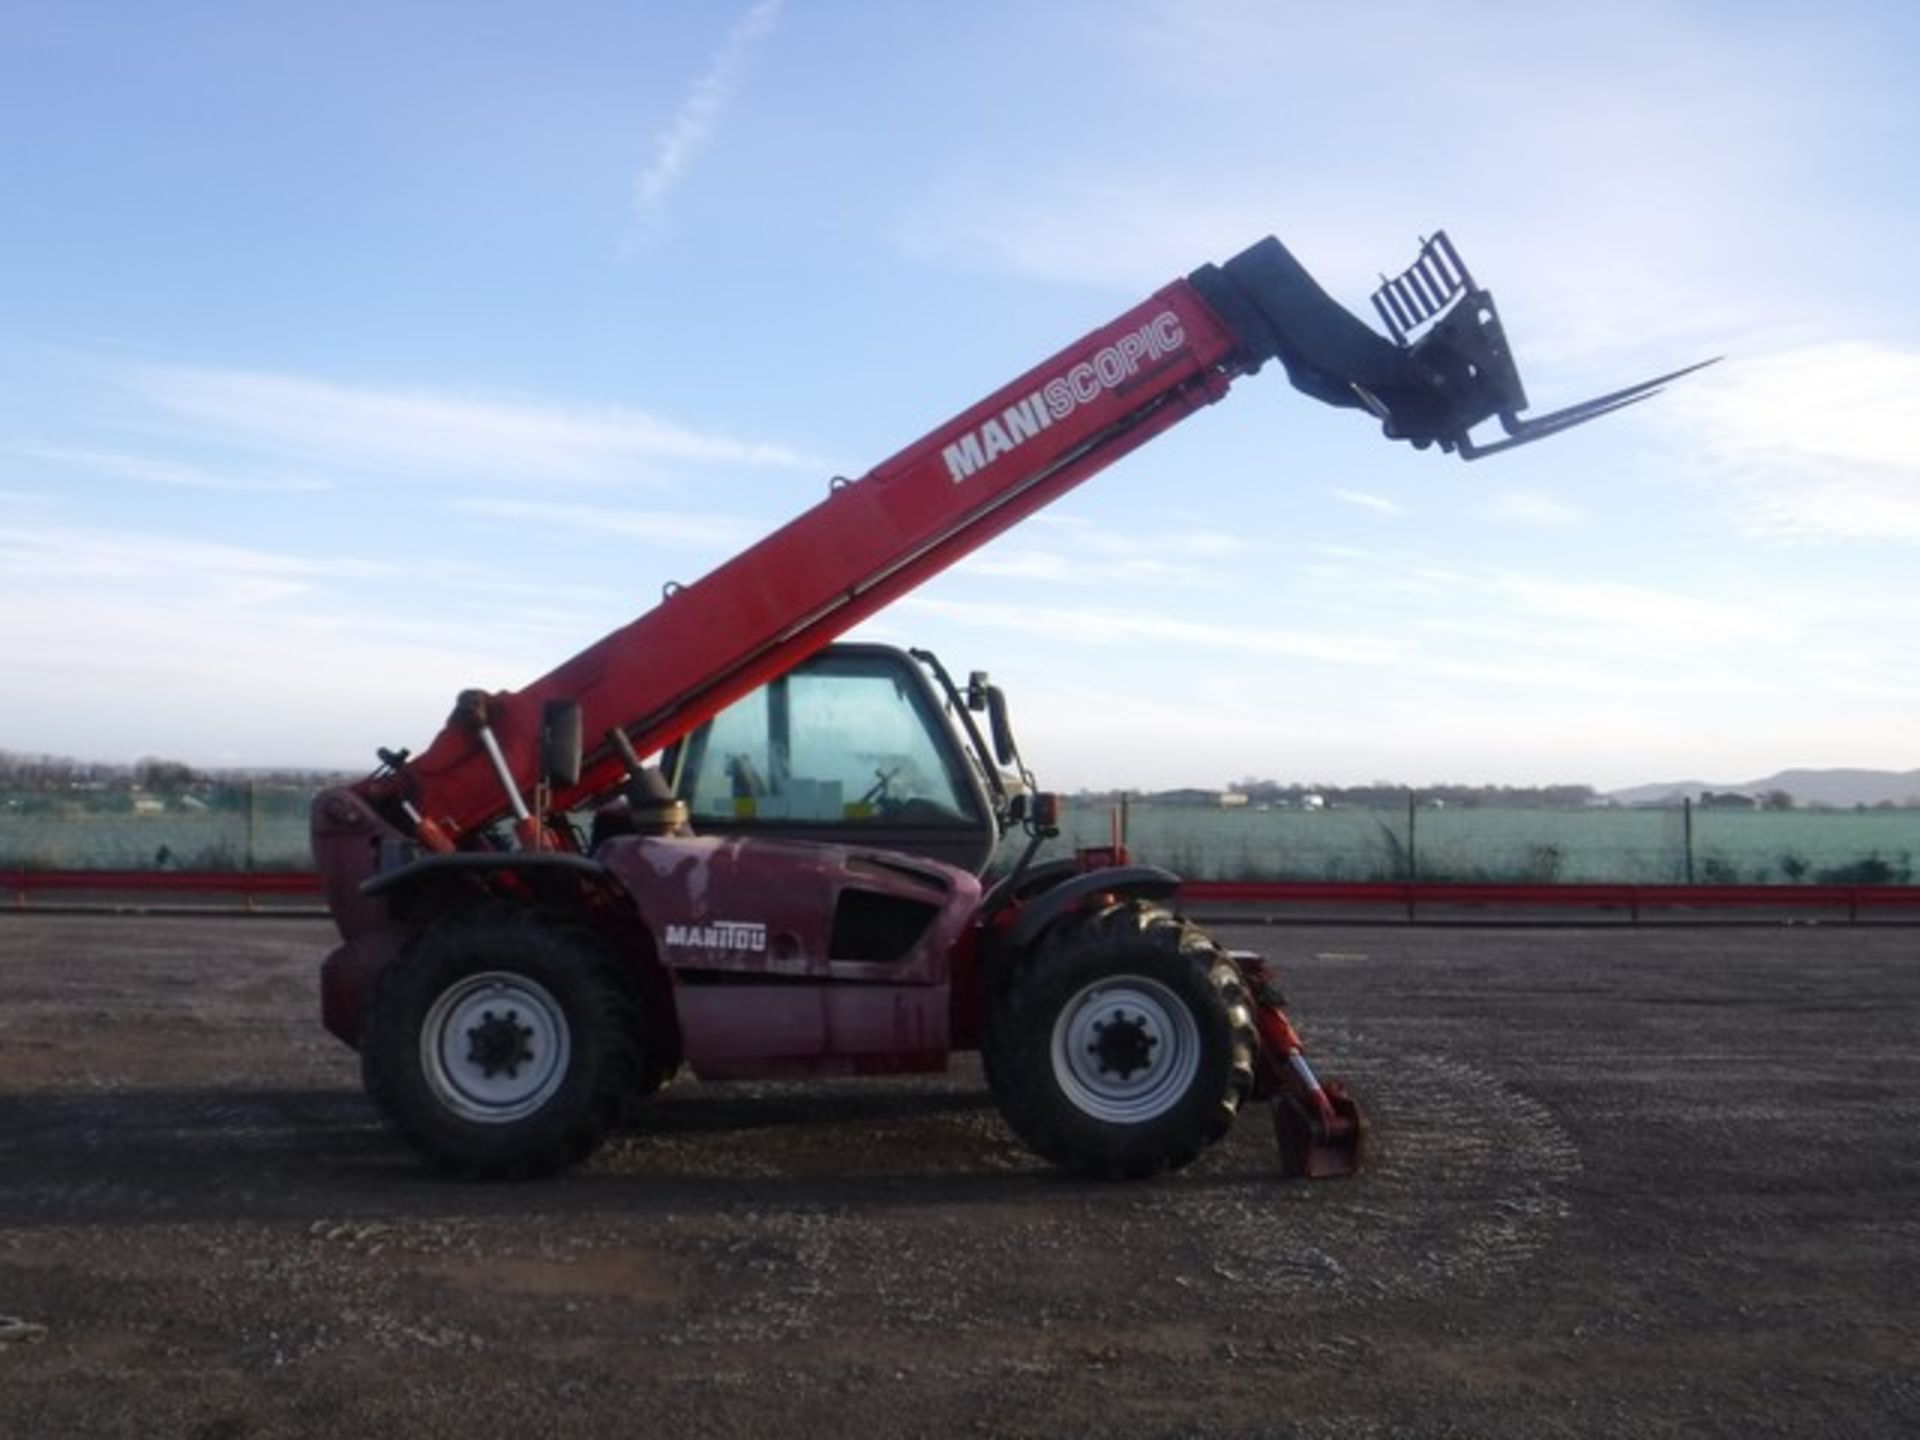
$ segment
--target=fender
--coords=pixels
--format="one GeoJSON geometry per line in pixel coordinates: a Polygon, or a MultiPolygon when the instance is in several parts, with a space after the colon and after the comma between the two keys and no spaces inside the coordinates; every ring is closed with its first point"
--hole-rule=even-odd
{"type": "Polygon", "coordinates": [[[497,873],[525,873],[537,871],[574,871],[603,881],[610,878],[604,866],[592,859],[568,852],[463,852],[428,854],[370,877],[359,887],[366,896],[389,896],[409,890],[429,877],[453,873],[487,874],[497,873]]]}
{"type": "Polygon", "coordinates": [[[1080,873],[1051,886],[1024,904],[999,944],[1010,954],[1024,953],[1062,916],[1082,907],[1093,896],[1113,894],[1152,900],[1170,900],[1179,889],[1182,880],[1171,872],[1152,866],[1120,866],[1080,873]]]}
{"type": "Polygon", "coordinates": [[[582,857],[557,853],[449,852],[415,858],[367,877],[357,887],[361,896],[378,903],[365,908],[369,923],[343,935],[343,943],[329,954],[321,966],[321,1010],[326,1029],[357,1050],[379,973],[403,954],[408,942],[440,918],[478,906],[510,889],[524,899],[551,902],[557,886],[567,886],[576,898],[586,886],[613,887],[602,866],[582,857]]]}
{"type": "Polygon", "coordinates": [[[1002,910],[1054,887],[1084,872],[1074,859],[1055,859],[1016,870],[1002,877],[991,886],[983,898],[980,913],[982,923],[989,925],[1002,910]]]}
{"type": "Polygon", "coordinates": [[[440,919],[491,901],[509,899],[573,919],[599,933],[640,987],[647,1042],[666,1074],[678,1066],[681,1042],[671,983],[627,888],[599,861],[566,852],[461,852],[429,854],[366,878],[358,889],[383,909],[389,921],[347,939],[322,965],[323,1017],[329,1031],[356,1048],[378,971],[401,955],[410,939],[440,919]]]}

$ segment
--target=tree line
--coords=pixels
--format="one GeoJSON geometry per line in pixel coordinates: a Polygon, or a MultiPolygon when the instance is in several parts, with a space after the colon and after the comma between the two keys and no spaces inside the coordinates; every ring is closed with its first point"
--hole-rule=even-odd
{"type": "Polygon", "coordinates": [[[68,757],[0,750],[0,788],[18,792],[54,792],[80,790],[136,790],[164,796],[237,785],[282,786],[315,789],[338,782],[342,778],[338,772],[298,768],[275,768],[252,770],[198,769],[182,761],[161,757],[143,757],[126,764],[78,760],[68,757]]]}
{"type": "Polygon", "coordinates": [[[1459,808],[1582,808],[1596,804],[1597,792],[1585,784],[1556,784],[1533,786],[1438,784],[1415,787],[1383,780],[1357,785],[1314,784],[1247,777],[1216,791],[1181,790],[1148,792],[1134,790],[1081,793],[1077,798],[1084,803],[1112,804],[1124,799],[1136,802],[1182,804],[1215,803],[1221,793],[1245,796],[1249,805],[1277,808],[1304,808],[1315,805],[1374,810],[1405,808],[1411,793],[1422,804],[1459,808]]]}

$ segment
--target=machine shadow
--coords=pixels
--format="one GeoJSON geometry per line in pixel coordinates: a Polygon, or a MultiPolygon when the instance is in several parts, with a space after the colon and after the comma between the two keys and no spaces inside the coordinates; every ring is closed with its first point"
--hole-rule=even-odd
{"type": "Polygon", "coordinates": [[[1235,1155],[1167,1181],[1118,1186],[1071,1177],[1028,1156],[1000,1125],[983,1090],[863,1081],[831,1084],[699,1088],[659,1097],[587,1166],[550,1179],[474,1183],[444,1176],[421,1164],[355,1091],[335,1089],[186,1088],[0,1096],[0,1230],[93,1225],[110,1227],[232,1222],[301,1223],[550,1217],[709,1215],[732,1206],[836,1206],[861,1209],[1056,1203],[1064,1197],[1140,1197],[1159,1184],[1210,1187],[1272,1182],[1272,1173],[1252,1175],[1235,1155]]]}

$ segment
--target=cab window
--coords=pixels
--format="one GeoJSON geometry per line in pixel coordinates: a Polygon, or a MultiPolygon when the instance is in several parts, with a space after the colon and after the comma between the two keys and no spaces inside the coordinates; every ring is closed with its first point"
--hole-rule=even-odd
{"type": "Polygon", "coordinates": [[[974,794],[961,773],[936,702],[904,662],[886,655],[834,655],[807,665],[742,698],[691,737],[681,787],[697,830],[702,821],[941,825],[970,826],[981,823],[974,794]]]}

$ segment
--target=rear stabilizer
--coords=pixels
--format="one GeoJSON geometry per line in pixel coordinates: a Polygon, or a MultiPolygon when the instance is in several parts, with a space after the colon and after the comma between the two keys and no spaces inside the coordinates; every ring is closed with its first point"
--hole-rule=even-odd
{"type": "Polygon", "coordinates": [[[1228,956],[1239,972],[1251,1005],[1258,1047],[1255,1059],[1256,1095],[1270,1099],[1282,1174],[1312,1180],[1354,1175],[1361,1166],[1368,1126],[1361,1109],[1339,1080],[1321,1080],[1307,1060],[1300,1037],[1291,1022],[1274,973],[1265,960],[1253,952],[1233,951],[1228,956]]]}

